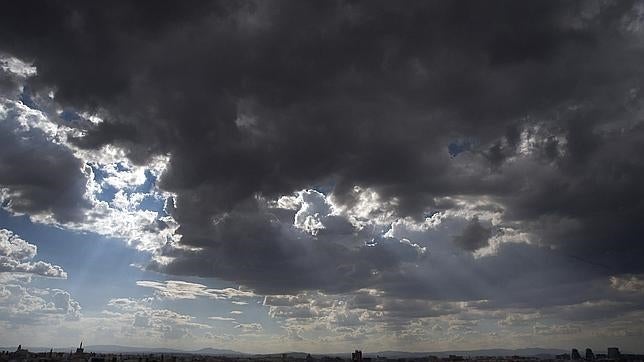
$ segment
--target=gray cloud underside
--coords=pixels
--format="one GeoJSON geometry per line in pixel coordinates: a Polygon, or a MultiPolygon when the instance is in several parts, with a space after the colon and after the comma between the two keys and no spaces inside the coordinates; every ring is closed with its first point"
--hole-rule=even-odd
{"type": "MultiPolygon", "coordinates": [[[[335,293],[373,286],[396,296],[457,300],[494,299],[496,291],[506,296],[506,303],[521,305],[574,303],[578,299],[570,289],[582,291],[612,275],[642,272],[644,195],[644,127],[641,122],[642,35],[635,5],[629,0],[594,6],[572,2],[376,2],[184,2],[174,4],[110,2],[108,13],[95,2],[23,2],[7,5],[0,14],[0,49],[34,63],[39,74],[29,82],[35,90],[55,88],[57,102],[101,114],[106,120],[73,142],[90,150],[109,143],[123,147],[134,162],[144,163],[156,154],[170,154],[170,164],[158,185],[178,195],[170,212],[179,223],[182,245],[201,248],[198,252],[168,247],[163,253],[176,258],[171,264],[151,266],[169,273],[223,277],[269,293],[317,289],[335,293]],[[330,186],[339,203],[351,207],[356,201],[352,186],[368,187],[378,192],[397,215],[420,219],[427,214],[457,206],[434,201],[443,196],[487,197],[502,206],[504,223],[536,235],[536,244],[506,244],[493,256],[478,259],[446,245],[422,258],[408,255],[408,250],[359,247],[362,236],[348,225],[333,237],[304,238],[283,226],[295,216],[290,211],[265,209],[254,200],[255,195],[272,198],[305,188],[330,186]],[[469,140],[459,155],[449,155],[448,144],[469,140]],[[532,148],[528,157],[522,152],[527,137],[532,148]]],[[[487,245],[494,232],[476,219],[445,241],[471,252],[487,245]]],[[[52,210],[62,218],[71,218],[78,201],[61,205],[50,199],[52,210]]],[[[47,197],[25,193],[25,211],[47,197]]],[[[76,161],[65,154],[51,160],[67,168],[76,161]]],[[[19,150],[19,142],[3,131],[3,143],[19,150]]],[[[26,160],[6,160],[9,169],[17,162],[42,163],[42,157],[26,160]]],[[[52,172],[50,177],[60,177],[62,186],[73,172],[52,172]]]]}
{"type": "Polygon", "coordinates": [[[51,142],[43,130],[22,125],[26,118],[39,116],[25,114],[24,105],[9,101],[18,97],[20,93],[21,82],[15,75],[0,68],[0,85],[6,81],[7,89],[0,88],[0,145],[0,199],[5,207],[16,213],[24,213],[33,215],[46,214],[61,222],[81,220],[83,210],[90,206],[84,198],[86,186],[85,176],[81,170],[82,163],[67,147],[51,142]]]}

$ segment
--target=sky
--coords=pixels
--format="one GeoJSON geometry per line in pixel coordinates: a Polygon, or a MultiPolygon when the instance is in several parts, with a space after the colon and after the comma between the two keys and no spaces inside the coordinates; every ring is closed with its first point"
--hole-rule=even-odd
{"type": "Polygon", "coordinates": [[[61,346],[110,344],[191,349],[210,347],[248,352],[384,350],[429,351],[520,347],[592,348],[599,353],[614,345],[627,352],[643,353],[644,307],[644,2],[632,1],[174,1],[25,1],[2,3],[0,13],[0,340],[4,345],[61,346]]]}

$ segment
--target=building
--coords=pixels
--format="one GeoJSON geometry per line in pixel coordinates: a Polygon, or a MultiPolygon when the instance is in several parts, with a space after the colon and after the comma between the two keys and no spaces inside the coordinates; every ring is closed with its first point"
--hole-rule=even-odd
{"type": "Polygon", "coordinates": [[[571,352],[571,360],[580,360],[582,359],[580,354],[578,350],[574,348],[573,348],[571,352]]]}
{"type": "Polygon", "coordinates": [[[595,359],[595,355],[594,354],[590,348],[586,348],[585,353],[585,359],[588,360],[593,360],[595,359]]]}
{"type": "Polygon", "coordinates": [[[352,361],[355,362],[361,362],[363,361],[362,352],[361,350],[355,350],[355,352],[351,354],[352,358],[352,361]]]}
{"type": "Polygon", "coordinates": [[[22,360],[27,359],[31,356],[30,352],[26,349],[23,349],[21,345],[19,345],[14,353],[14,358],[17,360],[22,360]]]}
{"type": "Polygon", "coordinates": [[[607,351],[608,357],[610,359],[620,359],[621,355],[618,347],[609,347],[607,351]]]}

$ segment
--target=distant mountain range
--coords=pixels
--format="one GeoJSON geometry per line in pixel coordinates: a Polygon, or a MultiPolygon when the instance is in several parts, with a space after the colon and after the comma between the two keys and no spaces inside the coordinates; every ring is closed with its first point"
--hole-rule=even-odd
{"type": "MultiPolygon", "coordinates": [[[[536,348],[524,348],[520,349],[492,349],[470,350],[461,350],[430,352],[414,352],[392,351],[368,352],[363,353],[367,357],[373,357],[377,356],[389,358],[411,358],[431,355],[439,357],[446,357],[450,355],[473,356],[526,356],[547,357],[568,352],[560,349],[536,348]]],[[[152,354],[193,354],[227,356],[239,356],[244,355],[248,356],[253,354],[245,353],[227,349],[223,349],[205,348],[197,350],[183,350],[167,348],[154,348],[136,347],[113,345],[92,345],[84,347],[86,352],[107,353],[152,354]]],[[[349,358],[351,353],[330,353],[326,354],[312,353],[313,356],[328,356],[349,358]]],[[[43,347],[24,347],[33,352],[48,352],[51,348],[43,347]]],[[[64,352],[75,351],[76,347],[59,347],[52,349],[56,352],[64,352]]],[[[305,357],[307,352],[287,352],[288,357],[305,357]]],[[[15,351],[17,347],[0,347],[0,350],[15,351]]],[[[256,354],[259,356],[273,356],[282,354],[256,354]]]]}
{"type": "Polygon", "coordinates": [[[372,357],[377,355],[378,356],[390,358],[410,358],[431,355],[439,357],[446,357],[450,355],[471,356],[511,356],[515,355],[520,356],[552,356],[568,352],[560,349],[534,348],[524,348],[520,349],[492,349],[470,350],[457,350],[433,352],[413,352],[391,351],[383,351],[375,353],[365,353],[366,356],[372,357]]]}
{"type": "MultiPolygon", "coordinates": [[[[85,352],[106,353],[119,353],[142,354],[149,354],[153,353],[158,354],[196,354],[207,355],[230,356],[248,355],[244,353],[226,349],[205,348],[192,351],[167,348],[155,348],[137,347],[113,345],[90,345],[84,347],[85,352]]],[[[45,347],[22,347],[32,352],[49,352],[51,348],[45,347]]],[[[75,351],[77,347],[57,347],[52,349],[55,352],[64,352],[75,351]]],[[[0,350],[11,351],[15,351],[17,346],[13,347],[0,347],[0,350]]]]}
{"type": "MultiPolygon", "coordinates": [[[[520,349],[492,349],[470,350],[459,350],[428,352],[415,352],[393,351],[363,352],[364,357],[377,357],[375,356],[390,358],[413,358],[422,357],[430,355],[438,357],[448,357],[449,355],[472,356],[509,356],[544,357],[551,357],[555,355],[569,352],[561,349],[535,348],[524,348],[520,349]]],[[[332,353],[322,354],[312,353],[312,355],[317,357],[324,356],[339,357],[350,358],[351,352],[346,353],[332,353]]],[[[306,356],[307,352],[287,352],[288,357],[302,358],[306,356]]],[[[265,356],[274,356],[280,354],[270,354],[265,356]]]]}

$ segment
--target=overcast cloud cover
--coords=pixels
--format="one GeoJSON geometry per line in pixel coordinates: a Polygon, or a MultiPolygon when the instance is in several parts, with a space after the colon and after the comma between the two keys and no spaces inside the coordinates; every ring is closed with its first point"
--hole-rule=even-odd
{"type": "Polygon", "coordinates": [[[117,287],[111,298],[82,307],[68,291],[49,287],[47,283],[65,286],[66,266],[35,259],[37,246],[0,224],[0,324],[20,330],[12,336],[0,331],[1,339],[18,344],[38,323],[56,323],[49,333],[39,332],[40,343],[74,344],[79,336],[100,344],[172,345],[186,348],[220,346],[246,351],[277,351],[283,348],[330,352],[353,348],[427,350],[530,346],[605,349],[610,343],[638,353],[644,329],[644,112],[644,2],[643,1],[208,1],[157,2],[15,1],[0,8],[0,196],[5,220],[27,216],[28,222],[86,236],[90,244],[98,237],[116,238],[147,258],[136,267],[156,279],[136,281],[137,296],[117,287]],[[31,307],[15,309],[30,294],[31,307]]]}

